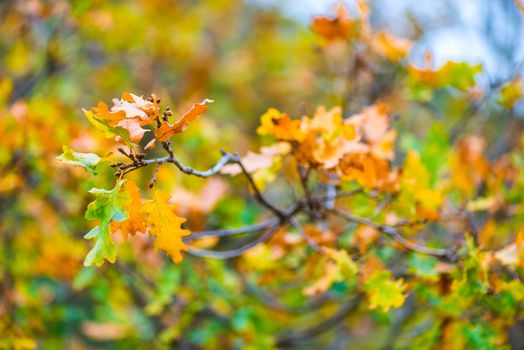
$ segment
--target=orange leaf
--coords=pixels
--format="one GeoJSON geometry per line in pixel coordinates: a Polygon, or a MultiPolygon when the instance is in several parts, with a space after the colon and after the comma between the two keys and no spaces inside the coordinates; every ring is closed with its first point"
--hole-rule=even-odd
{"type": "Polygon", "coordinates": [[[362,254],[366,252],[371,244],[377,239],[379,235],[379,231],[375,228],[370,226],[364,225],[359,225],[355,232],[355,239],[358,246],[359,252],[362,254]]]}
{"type": "Polygon", "coordinates": [[[108,121],[110,125],[114,126],[117,123],[126,117],[126,115],[124,111],[110,111],[106,103],[99,101],[97,105],[97,107],[93,107],[92,109],[95,114],[100,118],[108,121]]]}
{"type": "Polygon", "coordinates": [[[336,10],[336,17],[333,19],[325,17],[314,17],[312,24],[312,31],[316,34],[330,41],[335,40],[343,40],[348,39],[356,32],[356,25],[355,21],[349,18],[347,8],[341,3],[336,10]]]}
{"type": "Polygon", "coordinates": [[[129,234],[133,235],[137,232],[146,233],[145,216],[142,210],[142,200],[139,189],[135,183],[131,181],[127,181],[124,185],[124,190],[129,194],[131,199],[130,203],[124,208],[128,214],[128,219],[124,221],[120,222],[113,221],[111,225],[111,233],[120,230],[124,239],[127,239],[129,234]]]}
{"type": "Polygon", "coordinates": [[[155,135],[158,140],[162,142],[169,140],[169,138],[175,134],[183,132],[188,126],[190,122],[195,120],[200,117],[203,113],[207,111],[208,107],[206,104],[214,101],[212,100],[206,99],[200,103],[194,103],[190,110],[184,114],[181,118],[172,125],[167,122],[162,122],[161,126],[155,131],[155,135]]]}
{"type": "Polygon", "coordinates": [[[150,234],[156,236],[155,245],[155,250],[161,250],[169,254],[175,263],[179,263],[184,259],[180,251],[188,251],[188,246],[183,242],[182,238],[189,235],[190,231],[181,228],[181,224],[187,219],[176,216],[173,212],[172,207],[168,205],[169,195],[159,190],[154,190],[153,200],[145,202],[142,210],[146,215],[146,221],[150,229],[150,234]]]}

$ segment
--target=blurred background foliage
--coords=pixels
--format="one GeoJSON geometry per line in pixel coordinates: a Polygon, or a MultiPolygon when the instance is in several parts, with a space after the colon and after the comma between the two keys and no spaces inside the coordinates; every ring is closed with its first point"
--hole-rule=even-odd
{"type": "MultiPolygon", "coordinates": [[[[453,147],[466,134],[479,135],[490,159],[521,146],[523,103],[519,79],[524,60],[523,17],[514,1],[417,1],[370,1],[370,24],[375,32],[384,31],[410,40],[408,57],[383,49],[372,57],[359,39],[352,44],[330,44],[310,29],[312,15],[334,14],[332,2],[223,0],[189,1],[140,0],[124,1],[80,0],[5,0],[0,3],[0,321],[0,348],[85,349],[107,349],[187,347],[268,349],[276,346],[277,336],[286,327],[301,327],[335,311],[338,302],[353,285],[336,284],[331,291],[334,302],[323,304],[302,294],[304,272],[297,273],[304,260],[294,255],[286,256],[280,271],[273,269],[264,249],[235,262],[188,258],[179,266],[153,252],[147,238],[121,243],[118,264],[95,269],[81,267],[89,244],[81,239],[89,227],[82,214],[92,197],[86,191],[92,187],[108,188],[113,172],[108,168],[93,178],[81,169],[63,167],[55,159],[65,143],[80,152],[115,153],[112,143],[90,129],[81,111],[127,91],[146,96],[154,92],[178,114],[205,97],[215,100],[205,117],[176,139],[174,147],[181,157],[196,168],[205,168],[217,160],[219,147],[243,153],[265,142],[253,138],[261,114],[273,106],[294,116],[313,113],[317,105],[342,105],[347,116],[379,100],[391,106],[399,136],[398,163],[410,149],[420,152],[434,182],[455,153],[453,147]],[[266,306],[264,292],[251,285],[254,276],[239,276],[238,267],[264,275],[268,287],[278,286],[279,297],[296,310],[266,306]],[[433,52],[431,76],[423,72],[424,54],[433,52]],[[440,78],[438,69],[451,59],[465,62],[448,65],[440,78]],[[281,284],[297,280],[284,289],[281,284]]],[[[193,230],[255,223],[261,214],[256,204],[245,200],[235,181],[187,179],[166,166],[160,171],[158,184],[178,198],[193,230]]],[[[391,335],[394,316],[361,309],[340,327],[353,329],[350,339],[340,340],[335,333],[312,344],[342,344],[340,348],[375,349],[391,335]]],[[[292,198],[291,188],[284,181],[268,190],[273,198],[292,198]]],[[[480,324],[467,330],[473,340],[489,338],[492,330],[480,324]]],[[[152,173],[131,174],[136,182],[146,185],[152,173]]],[[[352,17],[357,11],[355,2],[347,2],[352,17]]],[[[412,328],[416,334],[418,321],[428,322],[423,313],[412,328]]],[[[516,191],[512,200],[517,203],[524,195],[516,191]]],[[[370,204],[361,204],[362,212],[368,214],[370,204]]]]}

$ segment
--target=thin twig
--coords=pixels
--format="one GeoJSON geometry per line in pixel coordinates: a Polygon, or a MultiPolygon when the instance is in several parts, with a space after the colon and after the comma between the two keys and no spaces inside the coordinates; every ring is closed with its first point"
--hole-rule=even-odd
{"type": "Polygon", "coordinates": [[[193,233],[189,236],[184,237],[183,240],[186,243],[199,239],[209,237],[221,237],[260,231],[275,225],[279,222],[279,219],[273,218],[260,223],[248,226],[238,228],[226,229],[221,229],[205,231],[193,233]]]}
{"type": "Polygon", "coordinates": [[[362,297],[358,294],[355,298],[340,307],[338,311],[331,317],[326,319],[319,323],[303,331],[297,332],[291,332],[287,331],[282,333],[277,339],[277,346],[280,348],[291,347],[298,344],[303,343],[333,328],[341,322],[353,311],[357,308],[362,297]]]}
{"type": "Polygon", "coordinates": [[[299,222],[295,217],[291,217],[289,221],[292,226],[303,236],[306,241],[313,249],[319,253],[324,254],[325,254],[325,252],[307,233],[299,222]]]}
{"type": "Polygon", "coordinates": [[[263,243],[269,240],[277,231],[281,226],[277,224],[272,227],[257,239],[241,247],[225,251],[220,251],[206,250],[193,247],[189,247],[188,253],[195,256],[202,257],[214,258],[219,259],[228,259],[239,256],[258,245],[263,243]]]}
{"type": "Polygon", "coordinates": [[[314,206],[310,190],[308,185],[309,177],[311,170],[311,168],[309,168],[305,169],[303,165],[299,164],[298,163],[297,167],[300,179],[300,183],[302,187],[309,209],[312,210],[314,209],[314,206]]]}
{"type": "Polygon", "coordinates": [[[382,225],[376,223],[368,219],[355,216],[349,213],[336,208],[328,210],[328,211],[335,215],[347,220],[353,222],[369,226],[375,228],[384,233],[392,237],[396,241],[406,248],[419,253],[439,257],[444,257],[450,259],[453,257],[453,251],[450,249],[431,248],[419,245],[412,242],[403,237],[394,227],[382,225]]]}
{"type": "Polygon", "coordinates": [[[278,217],[281,219],[287,219],[286,214],[281,210],[272,205],[262,194],[251,175],[247,170],[243,164],[239,156],[235,156],[231,159],[234,163],[238,164],[242,171],[242,172],[250,184],[254,191],[255,197],[258,201],[261,204],[267,208],[271,211],[278,217]]]}

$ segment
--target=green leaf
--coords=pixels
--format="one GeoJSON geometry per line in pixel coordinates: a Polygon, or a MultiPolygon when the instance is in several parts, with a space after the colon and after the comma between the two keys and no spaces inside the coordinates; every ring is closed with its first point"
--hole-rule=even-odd
{"type": "Polygon", "coordinates": [[[94,264],[101,266],[106,259],[113,264],[116,260],[116,247],[111,238],[111,233],[109,228],[112,221],[120,222],[125,220],[129,217],[123,207],[130,202],[130,195],[121,189],[126,180],[119,180],[113,189],[107,190],[94,188],[89,191],[97,197],[95,201],[91,202],[88,206],[84,217],[89,220],[99,220],[99,225],[94,228],[83,237],[89,239],[95,239],[95,244],[84,260],[84,266],[90,266],[94,264]]]}
{"type": "Polygon", "coordinates": [[[76,166],[80,166],[84,168],[93,174],[97,176],[96,167],[100,162],[102,160],[99,156],[93,153],[81,153],[73,151],[69,146],[63,145],[63,154],[56,158],[58,161],[76,166]]]}
{"type": "Polygon", "coordinates": [[[438,261],[434,257],[417,254],[412,254],[408,261],[408,267],[409,271],[417,276],[430,279],[436,278],[438,276],[438,272],[435,267],[436,267],[438,261]]]}
{"type": "Polygon", "coordinates": [[[501,337],[490,325],[483,323],[478,323],[474,324],[466,324],[462,326],[462,331],[471,349],[494,350],[499,349],[509,349],[509,346],[500,346],[500,344],[497,344],[497,340],[501,337]]]}
{"type": "Polygon", "coordinates": [[[429,184],[431,187],[435,186],[440,175],[442,174],[448,163],[449,153],[449,148],[448,135],[442,123],[434,123],[431,127],[426,137],[426,141],[421,152],[421,160],[429,171],[429,184]]]}
{"type": "Polygon", "coordinates": [[[128,130],[122,127],[118,126],[114,127],[110,126],[106,120],[99,118],[91,111],[84,110],[85,115],[91,124],[104,133],[107,138],[117,137],[124,141],[129,147],[134,146],[130,139],[130,134],[128,130]]]}
{"type": "Polygon", "coordinates": [[[441,69],[442,73],[447,77],[443,80],[444,85],[449,85],[454,87],[459,90],[464,91],[471,87],[475,85],[475,76],[482,71],[482,66],[479,64],[474,65],[464,62],[447,62],[441,69]]]}

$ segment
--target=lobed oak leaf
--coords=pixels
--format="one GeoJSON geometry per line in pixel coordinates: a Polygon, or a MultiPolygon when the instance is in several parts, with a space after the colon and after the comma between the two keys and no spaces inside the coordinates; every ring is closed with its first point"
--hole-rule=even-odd
{"type": "Polygon", "coordinates": [[[155,244],[155,250],[161,250],[167,253],[177,265],[183,260],[182,251],[187,251],[188,247],[182,240],[184,236],[190,235],[190,231],[181,228],[181,224],[187,219],[176,216],[168,203],[169,198],[168,194],[159,190],[154,190],[153,199],[144,203],[143,207],[143,211],[146,216],[146,222],[150,229],[149,233],[156,237],[155,244]]]}
{"type": "Polygon", "coordinates": [[[390,271],[384,270],[379,270],[367,277],[363,286],[369,301],[369,309],[379,309],[384,312],[388,312],[392,308],[397,308],[403,305],[406,298],[405,290],[407,289],[407,285],[404,284],[402,279],[394,280],[390,271]]]}
{"type": "Polygon", "coordinates": [[[130,138],[130,132],[126,129],[120,126],[116,126],[114,127],[110,125],[107,121],[98,117],[91,111],[84,110],[85,115],[91,124],[104,133],[105,136],[109,138],[114,137],[118,139],[118,142],[124,141],[123,142],[131,148],[133,144],[130,138]]]}
{"type": "Polygon", "coordinates": [[[358,274],[358,265],[352,260],[347,251],[343,250],[338,250],[323,246],[322,248],[325,253],[323,260],[325,270],[321,277],[303,291],[305,295],[311,296],[326,292],[334,283],[352,279],[358,274]]]}
{"type": "Polygon", "coordinates": [[[139,188],[133,181],[128,181],[124,184],[123,189],[130,196],[130,202],[125,207],[125,209],[128,214],[128,218],[123,221],[113,221],[111,225],[111,232],[120,231],[124,239],[127,240],[128,236],[136,234],[137,232],[146,233],[145,216],[142,209],[143,206],[139,188]]]}
{"type": "Polygon", "coordinates": [[[364,225],[359,225],[355,231],[355,240],[358,247],[360,253],[362,254],[366,252],[371,244],[376,241],[378,237],[380,232],[375,228],[370,226],[364,225]]]}
{"type": "Polygon", "coordinates": [[[69,146],[63,145],[63,154],[55,158],[60,162],[76,166],[80,166],[95,175],[97,175],[96,168],[102,159],[97,155],[93,153],[81,153],[73,151],[69,146]]]}
{"type": "Polygon", "coordinates": [[[111,112],[116,113],[124,113],[126,119],[136,119],[140,124],[142,126],[152,123],[159,115],[159,106],[157,97],[153,94],[147,100],[140,96],[127,92],[123,92],[121,100],[113,99],[113,107],[111,108],[111,112]]]}
{"type": "Polygon", "coordinates": [[[336,18],[330,18],[321,16],[313,18],[312,27],[312,31],[318,35],[329,41],[342,40],[347,40],[351,38],[355,35],[357,29],[356,25],[356,21],[349,17],[347,8],[341,3],[336,9],[336,18]]]}
{"type": "Polygon", "coordinates": [[[213,100],[206,99],[199,103],[194,103],[190,109],[178,120],[172,125],[165,121],[163,121],[159,128],[155,131],[155,135],[158,140],[162,142],[166,141],[175,134],[183,132],[189,125],[192,122],[200,117],[208,108],[207,103],[212,103],[213,100]]]}
{"type": "Polygon", "coordinates": [[[429,220],[434,220],[438,218],[438,211],[443,202],[443,197],[442,190],[437,188],[430,187],[430,175],[428,170],[425,165],[421,162],[419,155],[413,151],[409,151],[406,157],[402,172],[402,176],[400,182],[402,200],[406,203],[411,202],[415,204],[418,215],[429,220]]]}
{"type": "Polygon", "coordinates": [[[97,117],[105,120],[114,125],[126,117],[126,115],[124,111],[113,111],[109,110],[109,108],[105,102],[99,101],[97,105],[97,107],[93,107],[92,110],[96,115],[97,117]]]}
{"type": "MultiPolygon", "coordinates": [[[[139,96],[130,93],[124,92],[121,100],[113,99],[113,105],[111,109],[103,102],[99,102],[97,106],[92,108],[95,117],[101,122],[105,124],[109,127],[115,128],[120,127],[127,130],[130,134],[130,141],[134,143],[139,143],[147,130],[140,127],[146,125],[157,119],[159,114],[159,108],[156,96],[152,95],[152,98],[146,100],[139,96]]],[[[119,137],[124,137],[120,135],[119,137]]]]}
{"type": "Polygon", "coordinates": [[[449,61],[437,69],[432,69],[432,57],[431,53],[427,53],[424,57],[424,66],[419,68],[413,65],[409,65],[409,74],[413,84],[420,84],[435,88],[440,88],[450,86],[462,91],[466,91],[475,85],[475,76],[482,71],[482,67],[480,64],[472,65],[465,62],[459,62],[449,61]]]}
{"type": "Polygon", "coordinates": [[[300,124],[300,128],[303,133],[312,133],[316,135],[321,136],[325,139],[330,140],[339,135],[343,129],[343,122],[342,111],[339,105],[328,110],[323,106],[319,106],[316,110],[314,115],[312,118],[308,117],[303,117],[300,124]]]}
{"type": "Polygon", "coordinates": [[[522,78],[519,76],[503,86],[500,90],[500,96],[498,102],[501,105],[507,108],[512,108],[516,102],[524,96],[524,90],[523,85],[522,78]]]}
{"type": "Polygon", "coordinates": [[[128,217],[125,207],[130,201],[130,195],[121,189],[126,180],[118,180],[114,188],[110,190],[94,188],[89,191],[97,197],[94,201],[89,204],[84,217],[88,220],[99,220],[99,225],[95,227],[83,237],[87,239],[95,239],[95,244],[85,258],[84,263],[86,267],[93,265],[101,266],[105,259],[114,264],[117,255],[116,248],[111,238],[110,224],[114,221],[119,222],[127,219],[128,217]]]}
{"type": "Polygon", "coordinates": [[[373,39],[372,44],[372,48],[380,54],[389,60],[393,62],[397,62],[406,57],[409,53],[413,45],[411,41],[407,39],[397,37],[391,33],[383,32],[378,32],[373,39]]]}
{"type": "Polygon", "coordinates": [[[301,141],[304,136],[301,130],[301,121],[292,119],[286,114],[279,112],[277,109],[271,108],[260,117],[261,124],[257,129],[257,133],[260,135],[270,135],[280,140],[289,141],[301,141]]]}
{"type": "Polygon", "coordinates": [[[398,191],[399,187],[398,180],[399,171],[390,171],[389,163],[383,159],[379,159],[365,153],[357,153],[353,154],[349,153],[344,156],[341,160],[337,170],[339,175],[343,180],[350,181],[357,181],[362,187],[369,188],[380,189],[385,191],[394,192],[398,191]]]}
{"type": "MultiPolygon", "coordinates": [[[[138,144],[142,139],[145,133],[149,131],[149,130],[144,129],[140,126],[140,122],[134,119],[124,119],[117,123],[117,126],[121,127],[127,130],[128,130],[130,136],[129,137],[132,143],[138,144]]],[[[117,141],[119,141],[118,137],[117,136],[117,141]]]]}

